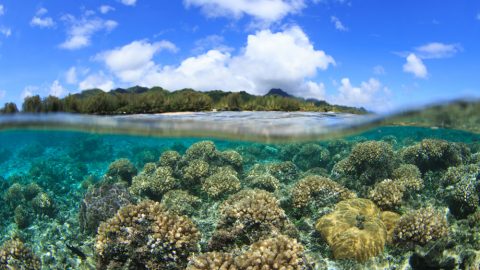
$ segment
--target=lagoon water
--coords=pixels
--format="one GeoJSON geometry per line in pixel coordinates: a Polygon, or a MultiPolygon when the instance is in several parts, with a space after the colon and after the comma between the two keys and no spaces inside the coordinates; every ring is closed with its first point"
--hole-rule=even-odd
{"type": "Polygon", "coordinates": [[[232,112],[102,117],[59,115],[18,115],[0,118],[0,264],[0,269],[378,269],[480,269],[480,112],[478,103],[460,102],[391,116],[386,118],[326,113],[232,112]]]}

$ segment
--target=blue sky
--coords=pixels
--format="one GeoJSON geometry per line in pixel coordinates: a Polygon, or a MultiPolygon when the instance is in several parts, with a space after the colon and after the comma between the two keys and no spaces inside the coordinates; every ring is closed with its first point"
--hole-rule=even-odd
{"type": "Polygon", "coordinates": [[[15,101],[19,105],[25,96],[37,94],[63,96],[88,88],[98,87],[106,91],[113,88],[137,85],[152,86],[157,85],[172,90],[189,87],[201,90],[219,89],[264,94],[271,88],[278,87],[296,95],[324,99],[332,103],[361,106],[378,111],[383,111],[460,97],[480,96],[480,0],[424,0],[420,1],[344,0],[138,0],[67,1],[0,0],[0,102],[15,101]]]}

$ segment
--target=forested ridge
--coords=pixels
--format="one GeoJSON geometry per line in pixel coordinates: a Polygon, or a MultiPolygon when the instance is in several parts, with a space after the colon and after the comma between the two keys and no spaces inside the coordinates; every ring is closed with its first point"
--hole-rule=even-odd
{"type": "Polygon", "coordinates": [[[33,113],[65,112],[72,113],[108,115],[124,114],[159,113],[169,112],[204,111],[216,110],[221,111],[292,111],[345,112],[359,114],[367,113],[366,109],[337,105],[332,105],[324,101],[294,97],[279,89],[273,89],[267,94],[263,96],[252,95],[244,91],[238,92],[229,92],[218,90],[203,92],[190,89],[184,89],[171,92],[160,87],[149,88],[137,86],[125,89],[119,88],[108,92],[98,89],[90,89],[61,98],[49,96],[43,98],[38,95],[26,97],[19,111],[15,103],[7,102],[1,110],[2,113],[14,113],[18,112],[33,113]]]}

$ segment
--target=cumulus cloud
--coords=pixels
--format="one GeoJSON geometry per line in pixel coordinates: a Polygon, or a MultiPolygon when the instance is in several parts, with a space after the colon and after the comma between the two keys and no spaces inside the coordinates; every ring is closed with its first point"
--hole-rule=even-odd
{"type": "Polygon", "coordinates": [[[38,9],[35,15],[30,22],[31,27],[32,26],[36,26],[42,28],[49,28],[54,26],[55,24],[54,20],[50,17],[44,16],[47,14],[48,10],[44,8],[39,8],[41,9],[38,9]]]}
{"type": "Polygon", "coordinates": [[[337,30],[342,31],[348,31],[348,28],[344,26],[342,22],[335,16],[331,16],[331,21],[334,25],[337,30]]]}
{"type": "Polygon", "coordinates": [[[199,39],[194,42],[194,49],[191,51],[196,54],[204,53],[211,49],[213,49],[221,51],[229,51],[227,52],[233,51],[233,48],[229,47],[224,44],[224,40],[223,36],[217,35],[210,35],[203,38],[199,39]]]}
{"type": "Polygon", "coordinates": [[[3,5],[1,3],[0,6],[0,16],[4,15],[5,11],[5,9],[3,5]]]}
{"type": "Polygon", "coordinates": [[[5,37],[9,37],[12,33],[11,29],[7,27],[1,26],[0,29],[0,34],[4,35],[5,37]]]}
{"type": "Polygon", "coordinates": [[[24,88],[20,96],[22,100],[23,99],[27,97],[30,97],[34,95],[35,95],[39,88],[36,86],[29,85],[24,88]]]}
{"type": "Polygon", "coordinates": [[[114,88],[114,83],[112,79],[107,76],[102,72],[97,73],[93,74],[87,76],[84,80],[80,82],[79,87],[80,90],[91,89],[96,88],[100,89],[104,91],[109,91],[114,88]]]}
{"type": "Polygon", "coordinates": [[[406,61],[406,62],[403,66],[403,71],[408,73],[412,73],[415,77],[422,78],[426,78],[428,74],[427,68],[426,67],[421,59],[414,54],[412,53],[407,56],[406,61]]]}
{"type": "Polygon", "coordinates": [[[68,14],[64,16],[63,15],[62,20],[64,20],[68,26],[67,33],[67,38],[61,45],[60,43],[60,48],[72,50],[78,49],[89,46],[91,43],[91,39],[94,34],[98,32],[103,31],[109,32],[116,28],[118,24],[116,21],[110,20],[106,20],[96,17],[92,17],[87,14],[83,17],[78,19],[72,15],[68,14]]]}
{"type": "Polygon", "coordinates": [[[453,56],[460,51],[461,51],[461,46],[458,44],[446,44],[438,42],[433,42],[418,47],[415,49],[416,53],[420,58],[425,59],[435,59],[452,57],[453,56]]]}
{"type": "Polygon", "coordinates": [[[316,84],[308,79],[317,75],[318,70],[324,70],[335,63],[334,59],[323,51],[316,50],[304,32],[297,25],[279,32],[273,32],[269,30],[262,30],[248,36],[247,45],[234,55],[227,51],[212,49],[202,54],[185,59],[177,66],[163,66],[153,60],[154,54],[160,51],[161,46],[143,41],[135,41],[125,46],[102,54],[96,59],[101,59],[112,73],[124,83],[152,86],[158,85],[170,89],[178,89],[190,87],[200,90],[225,89],[236,91],[244,90],[256,94],[263,94],[271,88],[280,87],[294,94],[307,95],[318,98],[323,96],[324,88],[322,84],[316,84]]]}
{"type": "Polygon", "coordinates": [[[76,67],[72,67],[68,69],[68,70],[65,74],[65,79],[68,84],[76,84],[78,81],[77,75],[77,71],[76,67]]]}
{"type": "Polygon", "coordinates": [[[374,78],[371,78],[367,81],[362,82],[359,86],[352,85],[349,78],[343,78],[340,85],[338,89],[338,93],[331,98],[331,102],[338,104],[346,104],[352,106],[363,107],[371,109],[378,111],[385,111],[390,109],[390,103],[388,99],[390,92],[388,88],[382,85],[380,81],[374,78]]]}
{"type": "Polygon", "coordinates": [[[120,0],[121,3],[128,6],[134,6],[136,4],[137,0],[120,0]]]}
{"type": "Polygon", "coordinates": [[[175,52],[177,48],[174,44],[168,41],[163,41],[151,43],[144,40],[142,41],[135,41],[129,44],[119,48],[99,54],[96,58],[102,60],[111,71],[122,80],[128,82],[134,82],[142,80],[142,78],[156,66],[152,59],[155,54],[163,50],[167,50],[175,52]]]}
{"type": "Polygon", "coordinates": [[[108,5],[103,5],[99,7],[99,11],[103,14],[106,14],[110,12],[115,10],[115,8],[108,5]]]}
{"type": "Polygon", "coordinates": [[[296,13],[303,9],[306,5],[304,0],[238,0],[234,1],[228,0],[183,0],[186,7],[196,6],[201,8],[202,12],[209,17],[226,17],[230,18],[232,17],[238,19],[246,15],[252,16],[258,20],[272,22],[279,20],[290,14],[296,13]]]}
{"type": "Polygon", "coordinates": [[[65,94],[67,90],[62,86],[58,80],[55,80],[51,85],[49,91],[49,95],[57,97],[60,97],[65,94]]]}

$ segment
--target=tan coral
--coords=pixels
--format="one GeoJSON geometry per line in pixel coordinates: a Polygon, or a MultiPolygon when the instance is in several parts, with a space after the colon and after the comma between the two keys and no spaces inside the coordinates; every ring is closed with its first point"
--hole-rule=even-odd
{"type": "Polygon", "coordinates": [[[377,206],[383,210],[393,209],[397,207],[401,204],[405,189],[404,186],[390,179],[386,179],[381,182],[377,183],[374,187],[369,193],[369,197],[377,206]]]}
{"type": "Polygon", "coordinates": [[[408,213],[400,218],[396,227],[395,228],[393,238],[394,242],[405,245],[424,245],[432,241],[439,239],[448,235],[448,226],[446,218],[442,214],[431,207],[425,207],[408,213]]]}
{"type": "Polygon", "coordinates": [[[391,243],[393,240],[393,236],[394,230],[401,216],[398,214],[394,212],[388,211],[383,211],[381,214],[381,219],[384,224],[385,224],[387,231],[387,243],[391,243]]]}
{"type": "Polygon", "coordinates": [[[188,266],[187,266],[186,270],[238,270],[237,266],[235,265],[234,256],[231,254],[223,252],[207,252],[209,253],[202,254],[198,256],[193,257],[190,261],[188,266]]]}
{"type": "Polygon", "coordinates": [[[130,192],[134,194],[141,195],[146,195],[155,198],[159,197],[168,191],[176,187],[178,182],[173,176],[173,171],[171,167],[161,166],[154,169],[149,165],[148,167],[146,164],[144,171],[137,176],[133,177],[132,184],[130,188],[130,192]]]}
{"type": "Polygon", "coordinates": [[[299,270],[308,269],[308,268],[304,254],[304,247],[296,240],[280,234],[279,236],[263,240],[255,243],[243,254],[236,258],[236,263],[239,269],[246,270],[264,269],[266,270],[270,269],[275,270],[275,269],[282,270],[299,270]]]}
{"type": "Polygon", "coordinates": [[[423,189],[424,185],[423,181],[421,177],[421,173],[417,166],[410,164],[403,164],[395,169],[392,174],[392,179],[399,184],[404,186],[406,190],[413,191],[419,191],[423,189]]]}
{"type": "Polygon", "coordinates": [[[381,218],[381,212],[372,201],[365,199],[358,198],[342,201],[335,206],[334,212],[326,215],[319,219],[315,227],[321,234],[331,248],[336,259],[354,259],[362,262],[374,257],[383,252],[387,237],[387,229],[381,218]]]}
{"type": "Polygon", "coordinates": [[[37,270],[41,269],[41,262],[39,258],[28,248],[19,239],[15,238],[7,241],[0,247],[0,269],[22,269],[37,270]]]}
{"type": "Polygon", "coordinates": [[[294,207],[299,208],[307,206],[314,198],[318,198],[327,201],[330,199],[333,199],[338,201],[357,197],[356,194],[344,187],[340,184],[328,178],[315,175],[311,175],[307,176],[296,183],[292,191],[292,199],[294,207]]]}
{"type": "Polygon", "coordinates": [[[207,193],[209,197],[215,198],[229,194],[238,191],[240,188],[240,180],[236,177],[236,172],[229,169],[231,167],[226,167],[218,169],[216,173],[208,177],[202,184],[202,190],[207,193]]]}

